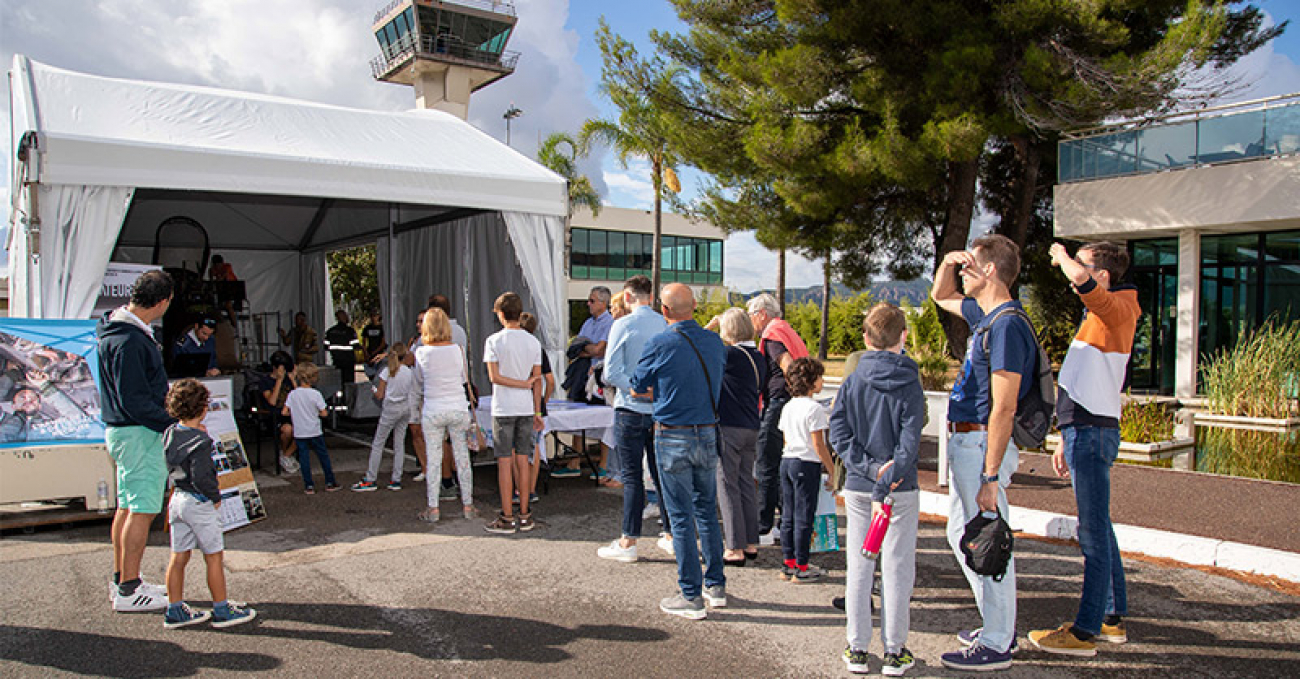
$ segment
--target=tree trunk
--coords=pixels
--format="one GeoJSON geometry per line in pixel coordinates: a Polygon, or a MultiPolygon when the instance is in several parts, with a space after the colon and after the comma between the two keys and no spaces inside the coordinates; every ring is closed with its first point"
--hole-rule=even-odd
{"type": "MultiPolygon", "coordinates": [[[[936,248],[935,258],[936,268],[948,252],[965,249],[970,233],[970,226],[973,215],[978,171],[978,157],[967,161],[950,162],[948,166],[948,202],[946,219],[942,234],[936,248]]],[[[949,345],[949,354],[959,361],[964,359],[970,329],[963,319],[941,311],[940,317],[949,345]]]]}
{"type": "Polygon", "coordinates": [[[1021,166],[1021,172],[1015,180],[1013,205],[1011,206],[1012,214],[1003,216],[1000,232],[1014,242],[1022,251],[1025,247],[1029,224],[1032,217],[1042,154],[1038,146],[1026,136],[1016,136],[1011,139],[1021,166]]]}
{"type": "Polygon", "coordinates": [[[819,340],[818,358],[822,361],[826,361],[828,354],[828,344],[829,312],[831,297],[831,251],[828,250],[825,257],[824,266],[823,295],[819,340]]]}
{"type": "Polygon", "coordinates": [[[660,301],[662,270],[661,266],[662,244],[662,217],[661,206],[662,184],[662,159],[656,155],[652,160],[652,184],[654,191],[653,215],[654,219],[652,245],[652,293],[653,301],[652,308],[662,312],[660,301]]]}
{"type": "Polygon", "coordinates": [[[778,251],[778,257],[776,287],[775,294],[782,317],[784,318],[786,306],[785,299],[786,250],[783,246],[778,251]]]}

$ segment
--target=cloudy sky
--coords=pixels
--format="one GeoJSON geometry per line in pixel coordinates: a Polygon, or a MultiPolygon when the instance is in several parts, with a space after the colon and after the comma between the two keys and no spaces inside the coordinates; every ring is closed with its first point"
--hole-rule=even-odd
{"type": "MultiPolygon", "coordinates": [[[[15,52],[57,67],[105,76],[215,86],[371,109],[402,110],[414,107],[412,89],[373,81],[367,64],[379,51],[369,26],[374,15],[388,0],[82,0],[1,0],[0,5],[0,55],[7,70],[15,52]]],[[[512,122],[512,145],[531,156],[540,138],[553,131],[575,132],[586,118],[615,115],[599,92],[600,55],[593,36],[602,14],[614,30],[648,51],[648,31],[681,29],[670,4],[664,0],[516,0],[519,22],[508,48],[523,53],[515,74],[473,95],[469,122],[500,139],[505,137],[504,111],[513,104],[524,112],[512,122]]],[[[1235,98],[1246,99],[1300,91],[1300,22],[1283,37],[1244,60],[1239,70],[1253,85],[1235,98]]],[[[585,160],[581,169],[594,181],[607,205],[648,209],[653,200],[645,162],[633,162],[625,169],[609,154],[585,160]]],[[[760,248],[750,235],[731,236],[726,247],[727,284],[743,291],[775,285],[775,255],[760,248]]],[[[791,256],[787,271],[791,287],[821,284],[820,265],[791,256]]],[[[1264,0],[1258,3],[1276,20],[1300,19],[1299,0],[1264,0]]],[[[698,178],[684,172],[684,192],[689,198],[698,178]]],[[[8,204],[7,182],[0,189],[1,204],[8,204]]],[[[1,169],[8,175],[10,153],[6,153],[1,169]]],[[[7,106],[0,125],[9,126],[7,106]]]]}

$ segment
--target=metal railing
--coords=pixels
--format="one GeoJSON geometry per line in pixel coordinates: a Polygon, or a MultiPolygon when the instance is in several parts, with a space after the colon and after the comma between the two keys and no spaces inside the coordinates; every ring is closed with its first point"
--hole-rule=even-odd
{"type": "Polygon", "coordinates": [[[1300,152],[1300,93],[1114,124],[1073,133],[1058,144],[1058,181],[1063,183],[1158,172],[1175,169],[1241,161],[1300,152]]]}
{"type": "MultiPolygon", "coordinates": [[[[444,4],[473,8],[512,16],[516,16],[514,0],[444,0],[444,4]]],[[[401,6],[411,4],[411,0],[394,0],[376,13],[372,23],[378,23],[396,9],[401,6]]]]}
{"type": "Polygon", "coordinates": [[[381,55],[371,60],[372,75],[377,79],[385,75],[396,65],[415,55],[431,57],[440,60],[457,62],[473,66],[482,66],[506,72],[513,72],[521,53],[514,51],[493,52],[448,36],[420,36],[418,47],[413,35],[408,34],[384,50],[381,55]]]}

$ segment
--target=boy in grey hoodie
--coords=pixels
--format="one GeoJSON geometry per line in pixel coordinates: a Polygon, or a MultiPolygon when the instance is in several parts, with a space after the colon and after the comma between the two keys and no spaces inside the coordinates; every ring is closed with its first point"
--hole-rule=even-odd
{"type": "Polygon", "coordinates": [[[919,492],[916,467],[919,441],[926,414],[926,403],[915,361],[901,354],[907,338],[906,316],[897,306],[884,303],[873,306],[862,322],[867,349],[853,373],[847,376],[834,403],[829,425],[830,442],[845,463],[846,475],[844,494],[848,528],[846,612],[848,645],[842,658],[853,673],[868,673],[868,648],[872,635],[871,596],[875,564],[860,552],[873,516],[883,511],[883,500],[892,494],[893,504],[889,525],[881,550],[883,675],[902,676],[915,662],[906,645],[910,622],[910,602],[915,576],[915,559],[919,512],[919,492]]]}

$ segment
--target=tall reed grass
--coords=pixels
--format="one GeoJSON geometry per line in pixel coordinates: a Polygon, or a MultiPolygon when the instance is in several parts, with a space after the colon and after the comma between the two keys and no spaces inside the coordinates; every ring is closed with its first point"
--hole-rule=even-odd
{"type": "Polygon", "coordinates": [[[1164,405],[1154,401],[1142,402],[1130,400],[1122,408],[1120,423],[1121,441],[1133,443],[1152,443],[1174,439],[1174,414],[1164,405]]]}
{"type": "Polygon", "coordinates": [[[1300,320],[1283,323],[1271,316],[1262,326],[1239,340],[1235,346],[1210,358],[1204,368],[1203,386],[1210,412],[1219,414],[1266,418],[1285,418],[1297,412],[1296,384],[1300,379],[1300,320]]]}

